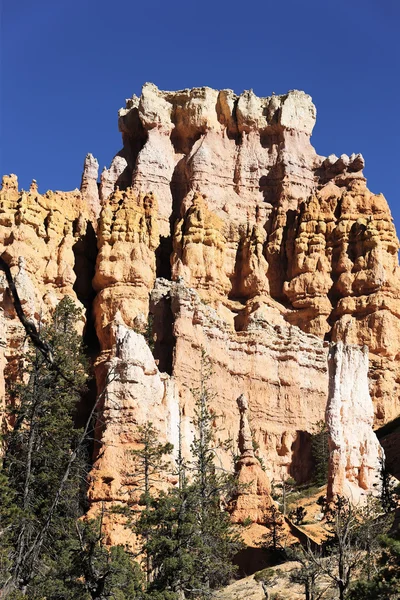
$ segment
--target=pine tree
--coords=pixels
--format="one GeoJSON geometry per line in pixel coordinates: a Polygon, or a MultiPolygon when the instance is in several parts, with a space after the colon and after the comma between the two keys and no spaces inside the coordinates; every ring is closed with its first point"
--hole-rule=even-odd
{"type": "Polygon", "coordinates": [[[328,433],[326,423],[323,421],[319,421],[316,426],[317,428],[316,432],[311,435],[311,448],[314,465],[313,480],[316,485],[321,486],[326,484],[328,479],[329,455],[328,433]]]}
{"type": "Polygon", "coordinates": [[[279,551],[284,549],[286,535],[285,528],[285,521],[283,516],[275,505],[273,503],[270,508],[266,512],[265,519],[265,523],[269,530],[270,531],[263,536],[263,546],[266,548],[270,548],[275,552],[279,551]]]}
{"type": "Polygon", "coordinates": [[[193,479],[189,490],[197,508],[197,532],[196,543],[192,550],[197,574],[196,588],[198,596],[204,598],[208,597],[211,589],[217,588],[227,582],[235,571],[232,561],[233,556],[241,547],[240,537],[230,523],[229,515],[221,509],[221,497],[229,498],[237,488],[235,478],[221,469],[217,470],[215,462],[219,449],[228,449],[228,444],[218,444],[215,439],[215,423],[218,417],[209,407],[213,396],[207,385],[212,371],[210,361],[202,348],[199,387],[193,390],[196,403],[194,420],[195,434],[191,447],[192,460],[190,467],[193,479]]]}
{"type": "Polygon", "coordinates": [[[191,448],[192,458],[187,463],[181,462],[179,477],[180,486],[151,499],[149,507],[142,513],[137,526],[137,531],[146,533],[146,550],[151,556],[153,575],[150,591],[169,592],[180,598],[183,593],[186,598],[209,598],[213,590],[228,582],[235,570],[231,560],[241,547],[240,539],[230,522],[229,515],[221,509],[221,496],[229,493],[233,486],[232,477],[223,472],[218,472],[215,465],[215,455],[219,446],[214,442],[213,427],[216,416],[210,411],[209,404],[211,395],[207,386],[207,379],[209,375],[209,363],[203,352],[199,388],[194,391],[196,402],[194,422],[195,434],[191,448]]]}
{"type": "MultiPolygon", "coordinates": [[[[140,502],[148,509],[150,508],[152,499],[151,490],[154,484],[159,482],[161,473],[165,473],[170,463],[164,460],[164,456],[170,454],[173,449],[173,445],[169,443],[163,443],[159,442],[159,434],[150,421],[144,425],[138,427],[138,443],[140,447],[130,452],[134,456],[136,469],[135,474],[135,478],[142,492],[140,502]]],[[[148,537],[147,530],[144,526],[139,533],[145,538],[144,551],[146,558],[146,567],[147,581],[150,582],[152,570],[151,554],[148,545],[148,537]]]]}
{"type": "Polygon", "coordinates": [[[3,504],[0,508],[0,531],[6,530],[10,545],[7,553],[8,570],[2,574],[6,593],[16,587],[26,593],[38,572],[46,561],[56,557],[74,526],[75,518],[80,515],[80,490],[86,465],[84,447],[79,445],[82,433],[73,426],[77,405],[85,388],[88,370],[80,339],[75,330],[75,324],[81,313],[70,298],[64,298],[56,308],[52,322],[41,330],[42,337],[52,350],[54,361],[51,367],[36,347],[26,360],[27,364],[20,378],[21,382],[12,390],[13,407],[7,416],[13,427],[4,437],[5,453],[2,468],[2,477],[7,479],[5,491],[12,500],[12,505],[3,504]],[[19,516],[18,520],[13,517],[15,511],[19,516]],[[71,462],[71,454],[77,459],[71,462]]]}
{"type": "MultiPolygon", "coordinates": [[[[25,359],[18,382],[10,392],[11,399],[6,416],[12,427],[3,437],[4,454],[0,469],[0,598],[41,600],[144,600],[143,579],[138,566],[123,548],[118,546],[107,548],[104,544],[100,520],[80,521],[85,509],[86,481],[88,462],[87,448],[95,411],[105,392],[101,390],[83,429],[78,429],[75,425],[77,407],[85,390],[88,368],[80,338],[74,327],[81,316],[72,299],[64,298],[57,307],[50,323],[37,328],[32,326],[33,333],[30,337],[34,345],[25,359]]],[[[29,325],[19,306],[25,328],[29,325]]]]}
{"type": "Polygon", "coordinates": [[[78,520],[75,525],[76,535],[68,537],[56,560],[46,561],[45,570],[36,576],[34,584],[28,591],[27,598],[33,600],[144,600],[145,596],[144,587],[144,578],[139,566],[122,546],[115,546],[107,547],[104,542],[102,515],[97,518],[88,520],[78,520]]]}
{"type": "Polygon", "coordinates": [[[74,575],[74,581],[89,594],[92,599],[133,600],[141,598],[143,593],[144,580],[143,575],[138,565],[132,559],[122,546],[113,546],[106,548],[103,539],[102,516],[98,518],[77,523],[76,527],[79,541],[78,549],[72,553],[72,571],[74,575]]]}
{"type": "Polygon", "coordinates": [[[164,456],[171,454],[174,446],[170,443],[163,443],[159,442],[159,433],[150,421],[141,426],[138,427],[138,437],[137,441],[140,447],[129,452],[134,456],[136,469],[135,478],[143,494],[141,502],[147,506],[149,505],[151,488],[159,479],[159,475],[166,472],[169,467],[169,462],[164,460],[164,456]]]}
{"type": "Polygon", "coordinates": [[[399,483],[395,483],[395,479],[393,478],[388,470],[384,459],[382,457],[380,460],[380,502],[383,509],[386,513],[390,513],[397,507],[399,499],[399,483]]]}

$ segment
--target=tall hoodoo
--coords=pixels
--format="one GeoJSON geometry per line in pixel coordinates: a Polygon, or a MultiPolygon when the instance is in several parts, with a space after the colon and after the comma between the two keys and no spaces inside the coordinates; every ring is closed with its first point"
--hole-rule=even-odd
{"type": "Polygon", "coordinates": [[[98,169],[99,167],[97,159],[90,153],[85,158],[80,190],[88,205],[93,213],[95,222],[99,216],[101,208],[97,181],[98,179],[98,169]]]}
{"type": "Polygon", "coordinates": [[[231,515],[233,522],[238,523],[242,523],[250,520],[254,523],[264,524],[265,522],[267,509],[271,506],[272,501],[271,494],[271,486],[268,478],[259,461],[254,454],[252,435],[248,419],[248,413],[249,409],[248,402],[245,396],[242,394],[236,399],[240,414],[240,420],[238,440],[238,444],[240,456],[236,464],[236,468],[238,475],[239,494],[233,504],[233,509],[231,515]]]}
{"type": "Polygon", "coordinates": [[[236,399],[240,414],[240,419],[238,439],[238,446],[240,454],[239,462],[244,463],[248,459],[254,459],[254,448],[251,431],[247,415],[249,410],[248,402],[245,396],[242,394],[236,399]]]}
{"type": "Polygon", "coordinates": [[[355,503],[363,500],[368,493],[378,492],[379,476],[382,460],[384,456],[383,451],[372,428],[374,413],[372,401],[369,393],[368,370],[368,349],[344,344],[340,342],[331,347],[329,354],[329,395],[326,413],[326,421],[328,430],[330,451],[328,494],[328,500],[337,495],[345,496],[355,503]]]}

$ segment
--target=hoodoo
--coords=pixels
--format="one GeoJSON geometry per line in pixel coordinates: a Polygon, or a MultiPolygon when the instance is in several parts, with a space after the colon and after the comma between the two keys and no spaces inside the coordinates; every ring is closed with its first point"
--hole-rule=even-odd
{"type": "MultiPolygon", "coordinates": [[[[311,480],[313,466],[311,436],[326,414],[331,446],[330,490],[357,497],[373,488],[381,450],[371,428],[399,416],[400,293],[399,244],[386,198],[368,190],[363,172],[364,160],[360,154],[320,157],[309,142],[317,115],[310,96],[299,90],[260,99],[250,90],[237,95],[232,91],[205,87],[169,92],[145,83],[140,97],[132,96],[118,114],[123,146],[98,180],[98,163],[90,153],[86,156],[80,191],[39,193],[35,182],[29,191],[19,190],[16,175],[4,176],[0,199],[0,250],[15,279],[25,314],[36,322],[48,315],[62,297],[69,296],[86,311],[85,335],[90,339],[98,394],[103,393],[89,491],[91,505],[122,503],[134,493],[134,482],[129,476],[129,452],[137,443],[137,426],[151,420],[161,436],[188,455],[193,437],[194,388],[200,384],[201,353],[206,352],[212,368],[207,380],[211,407],[221,419],[215,435],[222,441],[239,439],[241,472],[260,471],[257,490],[247,498],[257,513],[260,493],[269,494],[269,482],[291,476],[298,484],[311,480]],[[251,415],[251,430],[267,472],[263,472],[249,448],[247,415],[251,415]],[[88,337],[93,317],[95,326],[88,337]]],[[[25,347],[25,332],[17,317],[3,276],[1,280],[0,363],[3,380],[12,381],[25,347]]],[[[110,542],[124,540],[123,527],[115,516],[107,524],[110,542]]],[[[231,453],[221,449],[217,461],[232,471],[231,453]]],[[[2,385],[3,402],[9,401],[2,385]]]]}

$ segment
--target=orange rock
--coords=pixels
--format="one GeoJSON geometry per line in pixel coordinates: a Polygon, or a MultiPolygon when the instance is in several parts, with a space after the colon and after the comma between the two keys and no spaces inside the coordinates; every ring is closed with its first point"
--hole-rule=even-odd
{"type": "Polygon", "coordinates": [[[256,458],[254,453],[252,436],[247,416],[248,408],[248,402],[243,394],[238,397],[237,402],[240,413],[240,421],[238,441],[240,456],[235,466],[237,472],[238,490],[238,495],[235,499],[232,504],[231,514],[232,522],[237,523],[243,523],[250,520],[254,523],[265,524],[267,509],[272,505],[271,490],[271,486],[268,478],[261,466],[260,461],[256,458]]]}
{"type": "MultiPolygon", "coordinates": [[[[310,97],[299,91],[260,99],[250,90],[238,96],[230,90],[217,91],[204,87],[165,93],[146,83],[139,99],[134,95],[118,113],[123,146],[97,184],[97,161],[89,154],[85,161],[81,191],[39,193],[35,182],[28,192],[19,191],[15,175],[5,177],[0,195],[0,250],[15,276],[26,313],[34,319],[50,310],[65,293],[93,309],[101,351],[95,362],[99,391],[112,367],[118,369],[120,380],[112,382],[97,432],[104,458],[96,455],[90,497],[94,505],[103,499],[121,501],[120,488],[129,496],[135,482],[124,481],[125,449],[135,442],[135,428],[147,419],[159,422],[160,436],[177,445],[177,415],[182,411],[183,450],[188,455],[193,434],[194,397],[190,391],[198,381],[202,347],[207,351],[214,369],[208,385],[216,393],[211,406],[222,418],[221,440],[236,439],[239,430],[235,397],[245,393],[252,416],[252,430],[268,475],[263,480],[256,463],[243,464],[243,478],[267,489],[266,480],[289,475],[304,482],[311,472],[310,436],[325,414],[329,385],[327,361],[330,341],[369,346],[369,383],[376,423],[383,424],[400,413],[400,278],[397,254],[399,245],[386,199],[369,191],[362,172],[365,163],[361,155],[319,157],[309,141],[317,113],[310,97]],[[155,360],[154,365],[136,330],[145,331],[150,306],[154,316],[155,360]],[[114,411],[110,399],[115,393],[122,407],[114,411]],[[93,262],[95,233],[98,249],[96,268],[93,262]],[[118,355],[125,342],[131,354],[118,355]]],[[[4,352],[5,371],[15,369],[24,336],[14,314],[4,283],[1,279],[4,352]]],[[[233,469],[231,455],[221,452],[218,459],[225,468],[233,469]]],[[[254,494],[255,504],[242,510],[258,510],[261,495],[254,494]]]]}

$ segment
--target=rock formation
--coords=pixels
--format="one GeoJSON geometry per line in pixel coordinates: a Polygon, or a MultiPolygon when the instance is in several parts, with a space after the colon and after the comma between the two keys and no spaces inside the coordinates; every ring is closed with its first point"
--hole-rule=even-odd
{"type": "Polygon", "coordinates": [[[125,147],[115,158],[110,168],[120,186],[131,186],[137,193],[153,191],[159,203],[160,253],[172,244],[172,278],[182,277],[188,285],[196,288],[204,300],[212,304],[223,318],[243,329],[254,304],[276,301],[278,309],[287,321],[310,333],[336,341],[367,344],[371,350],[372,389],[376,418],[381,423],[396,416],[399,408],[392,400],[398,397],[398,374],[394,363],[400,344],[398,301],[399,297],[398,244],[389,209],[383,196],[370,193],[362,173],[364,161],[361,155],[319,157],[309,142],[317,113],[310,97],[302,92],[292,91],[285,95],[258,98],[251,90],[238,96],[229,90],[216,91],[209,88],[198,88],[176,92],[161,92],[152,84],[145,84],[140,97],[129,99],[118,117],[125,147]],[[390,339],[384,333],[390,330],[390,339]]]}
{"type": "MultiPolygon", "coordinates": [[[[3,258],[9,265],[17,287],[25,315],[36,323],[46,318],[63,296],[68,295],[83,309],[89,300],[91,293],[90,280],[94,265],[91,265],[90,253],[87,252],[83,260],[79,260],[79,246],[84,245],[89,231],[93,230],[93,205],[89,205],[84,195],[77,190],[70,192],[48,192],[43,195],[39,193],[36,181],[32,182],[29,191],[19,190],[17,176],[3,176],[0,194],[0,252],[3,258]],[[79,262],[79,272],[76,268],[79,262]]],[[[3,354],[2,384],[4,387],[4,378],[10,382],[15,376],[26,348],[26,334],[16,315],[8,290],[4,274],[0,272],[1,323],[3,354]]],[[[84,327],[84,315],[82,321],[76,325],[82,332],[84,327]]]]}
{"type": "Polygon", "coordinates": [[[236,399],[240,414],[240,420],[238,441],[238,445],[240,456],[235,466],[237,471],[238,477],[239,494],[234,503],[234,508],[231,514],[232,521],[236,523],[243,523],[250,520],[254,523],[265,524],[267,509],[272,505],[271,492],[271,486],[267,476],[263,470],[259,461],[254,454],[252,435],[249,424],[247,414],[249,409],[246,397],[242,394],[236,399]]]}
{"type": "Polygon", "coordinates": [[[98,178],[98,161],[89,153],[85,158],[80,190],[81,190],[82,195],[86,200],[87,204],[93,215],[93,219],[96,224],[101,209],[100,202],[98,184],[97,182],[98,178]]]}
{"type": "Polygon", "coordinates": [[[326,412],[326,422],[328,430],[330,452],[328,494],[328,499],[332,499],[336,494],[349,498],[356,504],[362,501],[362,494],[374,492],[378,493],[380,462],[383,458],[383,451],[372,428],[373,420],[373,406],[368,387],[368,347],[350,346],[339,342],[330,348],[329,361],[329,394],[326,412]]]}
{"type": "Polygon", "coordinates": [[[95,275],[92,283],[97,293],[94,305],[97,333],[103,349],[107,349],[111,345],[104,339],[118,311],[127,326],[133,327],[138,316],[147,317],[148,309],[148,294],[154,285],[156,274],[156,264],[155,251],[159,243],[157,216],[157,205],[152,193],[146,195],[133,193],[132,187],[123,192],[118,189],[110,195],[103,205],[99,222],[98,239],[98,251],[95,275]]]}
{"type": "MultiPolygon", "coordinates": [[[[231,90],[218,91],[205,87],[165,93],[146,83],[139,98],[134,95],[118,113],[123,145],[97,183],[98,163],[91,154],[85,160],[81,191],[39,193],[34,181],[29,192],[18,191],[16,176],[4,177],[0,200],[0,250],[16,278],[27,315],[42,319],[66,293],[86,308],[85,339],[90,339],[99,395],[104,393],[103,413],[99,421],[90,492],[91,503],[123,501],[135,487],[126,475],[126,453],[135,443],[135,427],[150,418],[159,425],[160,437],[177,444],[177,417],[180,407],[184,452],[188,453],[193,435],[194,388],[198,382],[202,349],[206,350],[213,368],[208,384],[215,394],[212,408],[222,417],[217,434],[222,440],[237,439],[239,428],[235,398],[244,393],[253,421],[251,428],[269,479],[290,475],[300,483],[308,480],[312,471],[310,435],[325,415],[330,386],[328,370],[329,342],[369,346],[369,369],[354,349],[352,357],[364,375],[348,372],[355,387],[360,385],[367,403],[367,372],[372,402],[356,452],[339,440],[336,451],[349,466],[346,476],[339,468],[331,481],[331,489],[366,489],[374,479],[368,475],[379,450],[367,437],[373,420],[379,426],[399,415],[400,278],[397,254],[399,244],[386,199],[367,190],[362,155],[319,157],[309,141],[317,114],[311,98],[300,90],[259,99],[251,90],[236,96],[231,90]],[[368,439],[368,462],[362,463],[360,446],[368,439]],[[154,358],[142,334],[154,340],[154,358]]],[[[24,338],[2,279],[2,299],[0,359],[6,378],[12,378],[23,350],[24,338]]],[[[361,409],[342,381],[339,395],[329,397],[345,401],[350,412],[337,431],[343,431],[361,409]]],[[[232,468],[231,455],[222,452],[218,458],[226,468],[232,468]]]]}

